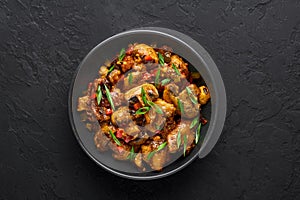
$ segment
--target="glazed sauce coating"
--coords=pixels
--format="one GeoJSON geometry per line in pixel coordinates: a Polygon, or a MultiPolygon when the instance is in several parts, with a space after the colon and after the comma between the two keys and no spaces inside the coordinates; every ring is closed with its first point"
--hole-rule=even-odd
{"type": "Polygon", "coordinates": [[[165,166],[181,156],[185,156],[199,143],[201,127],[208,122],[201,114],[201,106],[205,105],[209,100],[210,96],[208,88],[204,85],[197,85],[202,76],[198,73],[189,71],[189,64],[177,54],[173,53],[171,48],[166,46],[159,48],[155,48],[145,44],[136,44],[129,45],[127,49],[122,49],[113,61],[101,66],[98,73],[99,77],[89,84],[87,90],[82,97],[79,97],[77,110],[81,113],[82,120],[90,131],[95,133],[94,137],[95,145],[100,152],[111,151],[114,158],[118,160],[122,160],[134,163],[138,170],[142,171],[153,170],[160,171],[165,166]]]}

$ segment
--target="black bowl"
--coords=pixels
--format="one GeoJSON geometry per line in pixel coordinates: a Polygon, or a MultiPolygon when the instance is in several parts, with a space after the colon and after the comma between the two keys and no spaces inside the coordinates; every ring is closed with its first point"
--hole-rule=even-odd
{"type": "Polygon", "coordinates": [[[173,30],[162,28],[153,28],[144,28],[127,31],[113,36],[102,42],[89,52],[79,66],[75,74],[74,79],[71,85],[69,96],[69,112],[70,122],[77,140],[83,149],[88,155],[92,159],[103,168],[117,175],[127,178],[145,180],[161,178],[174,173],[185,167],[197,157],[203,158],[208,154],[216,143],[222,131],[226,113],[226,97],[224,85],[220,74],[215,64],[207,52],[195,41],[189,37],[183,34],[173,30]],[[114,159],[109,153],[102,153],[97,150],[93,139],[94,135],[87,130],[76,109],[78,97],[82,96],[82,91],[86,90],[88,83],[92,81],[96,78],[99,67],[108,59],[113,58],[120,49],[127,46],[131,43],[136,43],[156,44],[159,46],[166,45],[172,48],[174,52],[187,60],[195,68],[193,69],[199,71],[208,87],[211,94],[211,102],[202,109],[203,115],[208,119],[209,123],[201,129],[201,133],[203,137],[201,143],[194,148],[188,156],[180,158],[166,166],[159,172],[155,171],[141,172],[136,169],[130,162],[119,161],[114,159]]]}

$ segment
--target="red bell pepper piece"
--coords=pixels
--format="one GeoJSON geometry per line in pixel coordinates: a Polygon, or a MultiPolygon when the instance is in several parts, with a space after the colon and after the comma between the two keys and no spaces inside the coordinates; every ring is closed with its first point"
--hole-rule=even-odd
{"type": "Polygon", "coordinates": [[[139,103],[135,103],[133,106],[134,110],[139,110],[137,109],[141,108],[141,104],[138,102],[139,103]]]}
{"type": "Polygon", "coordinates": [[[106,115],[111,115],[113,113],[112,109],[107,109],[106,111],[106,115]]]}
{"type": "Polygon", "coordinates": [[[153,58],[150,56],[148,55],[144,57],[145,61],[152,61],[153,58]]]}
{"type": "Polygon", "coordinates": [[[121,129],[118,129],[116,133],[116,137],[118,138],[122,138],[123,136],[123,132],[125,132],[121,129]]]}
{"type": "Polygon", "coordinates": [[[90,99],[95,99],[96,97],[96,93],[92,93],[94,94],[91,94],[90,99]]]}

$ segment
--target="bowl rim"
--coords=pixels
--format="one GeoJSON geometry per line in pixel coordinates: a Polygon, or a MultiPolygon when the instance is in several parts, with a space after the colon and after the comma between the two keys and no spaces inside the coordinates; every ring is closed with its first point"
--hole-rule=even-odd
{"type": "MultiPolygon", "coordinates": [[[[120,177],[129,179],[138,180],[150,180],[162,178],[173,174],[181,170],[187,166],[192,162],[199,156],[201,158],[205,157],[208,154],[215,144],[221,133],[220,131],[213,137],[214,141],[211,141],[208,150],[204,154],[200,154],[203,150],[202,146],[206,145],[207,141],[203,141],[203,143],[201,147],[196,154],[190,157],[182,164],[178,167],[174,168],[169,171],[149,176],[141,176],[138,174],[130,175],[132,174],[126,174],[114,169],[107,166],[94,157],[92,153],[87,149],[80,138],[75,126],[72,108],[72,100],[74,84],[76,79],[78,75],[78,71],[82,68],[83,64],[90,56],[93,52],[104,44],[109,42],[119,37],[123,37],[129,34],[146,33],[154,33],[166,36],[171,38],[188,47],[202,58],[204,63],[211,62],[208,64],[213,66],[218,73],[219,77],[216,78],[221,80],[221,86],[223,86],[225,97],[225,106],[226,104],[226,97],[224,85],[220,74],[218,70],[216,65],[206,50],[190,37],[180,32],[169,29],[157,27],[146,27],[144,28],[133,29],[126,31],[122,32],[109,37],[98,44],[93,48],[89,52],[84,58],[78,66],[74,72],[69,91],[68,98],[68,107],[69,121],[71,125],[74,134],[77,140],[81,147],[84,151],[90,158],[104,169],[120,177]],[[190,42],[194,42],[199,45],[203,49],[200,49],[201,55],[196,51],[194,47],[185,40],[183,39],[190,39],[189,43],[190,42]],[[202,55],[203,53],[206,54],[206,59],[205,61],[202,55]]],[[[226,116],[226,105],[225,108],[225,112],[223,112],[222,117],[225,113],[226,116]]],[[[208,128],[210,128],[212,124],[210,124],[208,128]]],[[[214,105],[212,105],[213,110],[214,105]]],[[[210,131],[208,129],[207,133],[210,131]]],[[[221,131],[223,126],[222,124],[221,131]]],[[[213,113],[213,111],[210,112],[213,113]]]]}

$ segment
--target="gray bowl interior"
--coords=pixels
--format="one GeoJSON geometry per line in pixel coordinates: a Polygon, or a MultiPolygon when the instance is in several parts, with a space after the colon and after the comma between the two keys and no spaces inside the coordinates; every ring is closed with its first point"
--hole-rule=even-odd
{"type": "Polygon", "coordinates": [[[216,66],[208,54],[200,45],[190,38],[178,32],[167,29],[159,28],[146,28],[123,32],[107,39],[94,48],[85,58],[79,66],[70,90],[69,109],[70,120],[75,136],[86,153],[98,164],[109,171],[126,178],[139,179],[151,179],[163,177],[173,173],[181,169],[188,164],[199,155],[203,157],[208,154],[215,144],[221,132],[224,123],[226,108],[226,98],[224,86],[220,75],[216,66]],[[164,45],[171,46],[175,53],[183,57],[199,71],[207,85],[211,93],[211,104],[206,105],[203,111],[204,116],[209,120],[209,124],[203,127],[201,133],[203,136],[202,146],[197,145],[189,155],[184,158],[180,158],[171,164],[165,167],[161,172],[151,171],[144,173],[139,172],[130,162],[118,161],[111,157],[111,154],[99,152],[96,148],[93,139],[94,134],[89,132],[81,121],[79,113],[76,110],[78,97],[82,96],[82,91],[86,90],[88,83],[94,80],[97,76],[98,69],[106,60],[114,57],[119,52],[121,48],[126,47],[131,43],[136,43],[157,44],[158,47],[164,45]]]}

